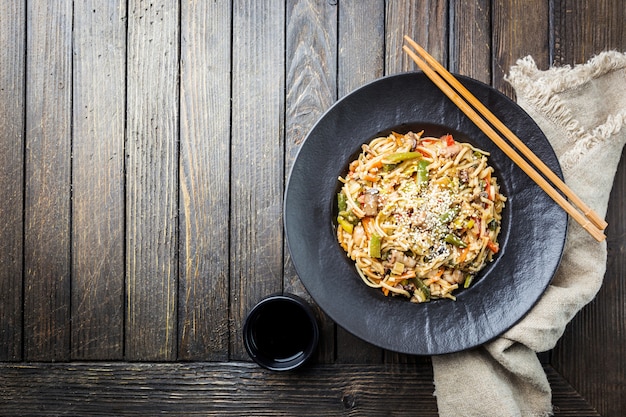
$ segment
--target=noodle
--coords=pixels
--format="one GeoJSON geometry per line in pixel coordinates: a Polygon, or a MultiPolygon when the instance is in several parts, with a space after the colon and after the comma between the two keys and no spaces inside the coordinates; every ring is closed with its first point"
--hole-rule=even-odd
{"type": "Polygon", "coordinates": [[[466,143],[456,142],[450,134],[440,138],[422,137],[423,132],[400,134],[394,132],[386,137],[379,137],[364,145],[357,159],[350,164],[347,175],[338,179],[343,184],[338,195],[337,240],[355,265],[359,275],[366,285],[379,289],[385,294],[404,296],[417,303],[437,298],[456,299],[452,292],[461,286],[468,287],[476,275],[493,257],[499,250],[497,239],[500,231],[501,215],[506,199],[500,192],[497,180],[487,159],[489,154],[466,143]]]}

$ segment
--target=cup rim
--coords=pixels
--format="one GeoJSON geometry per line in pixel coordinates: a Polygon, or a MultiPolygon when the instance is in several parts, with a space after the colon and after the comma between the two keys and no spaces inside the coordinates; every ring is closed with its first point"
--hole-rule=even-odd
{"type": "Polygon", "coordinates": [[[249,356],[259,365],[269,370],[276,371],[286,371],[293,370],[300,367],[308,361],[316,350],[319,340],[319,327],[315,316],[309,304],[302,298],[293,294],[285,293],[277,293],[266,297],[259,301],[248,313],[244,322],[243,331],[243,340],[245,348],[249,356]],[[302,353],[287,361],[277,361],[267,357],[258,354],[253,346],[251,322],[257,313],[267,305],[276,302],[289,302],[299,307],[306,315],[312,326],[312,339],[306,348],[302,353]]]}

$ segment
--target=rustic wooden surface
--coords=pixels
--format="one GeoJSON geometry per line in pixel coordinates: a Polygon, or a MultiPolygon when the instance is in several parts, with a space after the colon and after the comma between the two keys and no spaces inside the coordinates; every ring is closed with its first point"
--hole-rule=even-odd
{"type": "MultiPolygon", "coordinates": [[[[423,364],[322,364],[293,373],[279,374],[264,370],[253,364],[241,362],[204,362],[134,363],[110,362],[88,363],[77,362],[64,364],[14,364],[3,366],[0,379],[3,389],[0,393],[0,404],[11,406],[3,408],[3,416],[44,415],[88,415],[99,416],[122,415],[142,415],[287,416],[378,416],[383,415],[437,417],[437,407],[432,392],[432,368],[423,364]],[[28,380],[28,389],[24,389],[24,380],[28,380]]],[[[556,416],[589,417],[600,415],[551,367],[546,366],[545,371],[554,389],[553,398],[558,407],[556,416]]]]}
{"type": "MultiPolygon", "coordinates": [[[[315,362],[299,373],[282,375],[266,372],[250,362],[241,342],[241,328],[247,311],[263,296],[283,290],[309,298],[291,263],[282,228],[282,196],[288,172],[310,127],[331,104],[356,88],[380,76],[416,69],[401,51],[402,35],[409,34],[451,69],[490,84],[513,97],[513,91],[502,78],[518,58],[531,54],[540,68],[581,63],[607,48],[626,51],[626,9],[622,0],[358,0],[73,1],[0,0],[0,246],[0,415],[153,415],[243,415],[437,415],[430,359],[387,352],[353,337],[316,309],[323,333],[315,362]]],[[[625,244],[626,162],[621,159],[607,213],[609,258],[604,285],[597,298],[575,318],[554,350],[541,356],[553,388],[556,416],[626,415],[626,285],[625,244]]]]}

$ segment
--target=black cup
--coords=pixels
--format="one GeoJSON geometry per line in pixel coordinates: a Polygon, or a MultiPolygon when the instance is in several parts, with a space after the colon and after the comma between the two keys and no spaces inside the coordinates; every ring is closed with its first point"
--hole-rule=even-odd
{"type": "Polygon", "coordinates": [[[276,294],[268,297],[259,302],[248,314],[243,327],[243,339],[246,350],[254,361],[265,368],[275,371],[285,371],[292,370],[301,366],[309,359],[316,350],[319,338],[319,331],[316,319],[309,305],[301,298],[291,294],[276,294]]]}

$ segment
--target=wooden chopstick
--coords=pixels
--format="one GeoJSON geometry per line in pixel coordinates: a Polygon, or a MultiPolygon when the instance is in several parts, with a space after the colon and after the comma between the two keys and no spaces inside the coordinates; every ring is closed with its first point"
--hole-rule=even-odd
{"type": "Polygon", "coordinates": [[[568,186],[541,161],[492,113],[442,66],[423,49],[406,35],[404,39],[434,67],[432,68],[405,44],[403,49],[415,62],[420,68],[441,90],[448,97],[515,163],[575,220],[597,240],[602,242],[606,237],[602,231],[606,227],[607,223],[582,202],[568,186]],[[532,162],[569,198],[585,212],[585,216],[575,207],[571,204],[501,137],[459,94],[461,94],[497,128],[532,162]],[[457,88],[456,92],[452,87],[457,88]]]}
{"type": "Polygon", "coordinates": [[[600,229],[604,230],[608,225],[605,220],[601,218],[590,208],[552,171],[505,125],[473,95],[450,73],[426,51],[422,47],[409,37],[405,35],[405,39],[434,69],[441,76],[494,126],[527,158],[567,197],[578,207],[589,220],[600,229]]]}

